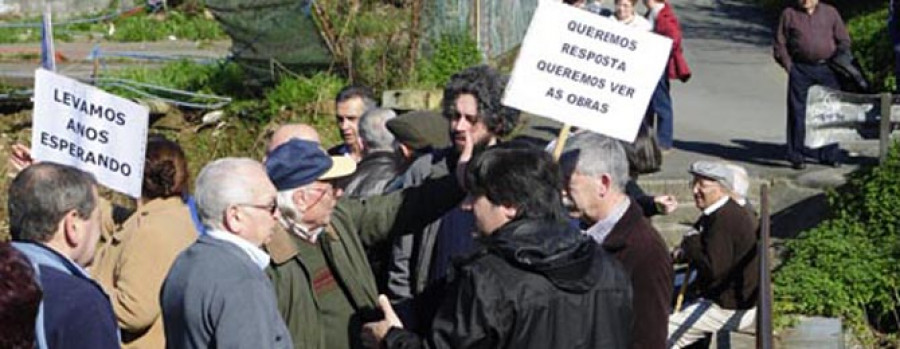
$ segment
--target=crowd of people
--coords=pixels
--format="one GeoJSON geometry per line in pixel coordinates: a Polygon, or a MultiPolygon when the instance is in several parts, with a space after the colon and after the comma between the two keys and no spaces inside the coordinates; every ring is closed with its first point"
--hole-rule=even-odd
{"type": "Polygon", "coordinates": [[[509,139],[519,120],[519,112],[499,103],[508,78],[488,66],[475,66],[456,73],[446,85],[440,114],[416,111],[399,115],[377,106],[367,88],[349,85],[335,98],[343,144],[326,152],[315,129],[303,124],[283,125],[272,133],[262,162],[246,158],[216,159],[203,167],[190,190],[186,156],[177,143],[155,134],[148,139],[141,197],[129,215],[99,196],[93,175],[60,164],[34,162],[27,146],[13,146],[10,165],[20,170],[9,187],[10,231],[15,242],[3,245],[5,288],[13,290],[16,314],[2,329],[20,331],[7,339],[12,347],[147,348],[262,347],[266,348],[549,347],[682,347],[711,333],[749,327],[755,317],[755,217],[737,201],[742,172],[723,162],[698,162],[690,167],[696,204],[704,213],[676,251],[670,251],[647,217],[675,209],[674,198],[636,192],[624,142],[583,130],[567,140],[558,160],[533,140],[509,139]],[[696,273],[691,305],[674,310],[673,262],[687,262],[696,273]]]}
{"type": "MultiPolygon", "coordinates": [[[[27,146],[13,145],[9,164],[17,171],[8,190],[9,229],[14,241],[0,245],[0,348],[516,348],[681,348],[708,340],[712,334],[753,328],[758,294],[758,218],[746,196],[750,180],[744,167],[722,161],[696,161],[686,169],[699,217],[674,248],[669,248],[648,217],[672,212],[679,205],[671,195],[647,195],[637,186],[631,145],[584,129],[561,141],[562,153],[557,159],[538,140],[514,138],[520,112],[500,103],[508,78],[489,66],[473,66],[454,74],[446,85],[440,112],[380,109],[369,87],[349,85],[335,97],[335,117],[343,143],[325,150],[314,127],[302,124],[283,124],[270,135],[263,159],[225,158],[206,163],[191,186],[185,154],[177,143],[155,134],[148,139],[141,197],[132,211],[100,198],[94,175],[63,165],[34,161],[27,146]]],[[[777,31],[775,55],[791,76],[790,106],[807,83],[820,83],[819,62],[828,52],[850,45],[832,8],[812,0],[801,0],[783,15],[777,31]],[[799,34],[827,23],[837,36],[826,45],[799,34]]],[[[656,123],[656,137],[664,151],[672,146],[670,79],[687,80],[691,74],[681,54],[680,28],[669,3],[661,0],[644,0],[648,17],[634,14],[635,0],[617,0],[610,14],[625,24],[675,38],[668,66],[652,98],[645,122],[656,123]]],[[[803,112],[789,108],[789,138],[803,137],[794,119],[803,112]]],[[[795,165],[811,154],[797,142],[788,148],[795,165]]],[[[565,1],[583,7],[583,1],[565,1]]]]}

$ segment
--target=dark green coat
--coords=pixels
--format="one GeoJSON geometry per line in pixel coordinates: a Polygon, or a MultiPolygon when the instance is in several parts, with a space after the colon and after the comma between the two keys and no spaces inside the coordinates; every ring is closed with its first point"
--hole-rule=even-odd
{"type": "Polygon", "coordinates": [[[356,311],[351,317],[351,328],[321,328],[317,306],[314,298],[311,271],[304,263],[303,256],[298,255],[296,243],[286,230],[278,229],[266,247],[273,259],[268,272],[275,288],[279,309],[293,338],[295,348],[340,348],[334,343],[324,343],[325,331],[339,331],[352,337],[351,343],[358,343],[359,326],[366,321],[378,320],[373,315],[376,308],[377,290],[373,274],[366,257],[365,248],[391,237],[395,232],[410,231],[419,231],[428,223],[439,217],[461,200],[464,194],[459,188],[454,177],[446,176],[438,180],[429,181],[418,187],[411,188],[385,195],[359,199],[343,199],[339,200],[332,215],[330,224],[320,238],[318,244],[337,283],[356,311]]]}

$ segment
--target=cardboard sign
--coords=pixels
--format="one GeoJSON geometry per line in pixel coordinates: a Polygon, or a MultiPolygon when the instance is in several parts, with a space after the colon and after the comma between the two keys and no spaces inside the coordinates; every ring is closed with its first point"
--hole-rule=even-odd
{"type": "MultiPolygon", "coordinates": [[[[868,140],[878,140],[881,115],[881,104],[880,95],[860,94],[849,93],[831,89],[820,85],[814,85],[809,89],[805,119],[806,128],[805,145],[811,148],[816,148],[835,143],[847,143],[862,142],[868,140]]],[[[900,125],[900,106],[895,99],[891,106],[891,117],[892,130],[897,130],[900,125]]]]}
{"type": "Polygon", "coordinates": [[[143,106],[93,87],[43,69],[36,70],[31,155],[37,160],[57,163],[72,166],[93,174],[102,185],[136,198],[140,198],[148,128],[149,110],[143,106]]]}
{"type": "Polygon", "coordinates": [[[520,51],[503,99],[505,105],[630,142],[634,140],[650,99],[662,75],[672,47],[672,39],[631,28],[610,19],[560,3],[541,1],[533,18],[520,51]]]}

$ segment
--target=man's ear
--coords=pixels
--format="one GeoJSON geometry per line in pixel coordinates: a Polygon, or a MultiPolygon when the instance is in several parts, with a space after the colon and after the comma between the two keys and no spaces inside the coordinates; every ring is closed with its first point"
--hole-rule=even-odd
{"type": "Polygon", "coordinates": [[[518,209],[515,207],[504,205],[500,205],[501,210],[504,215],[505,216],[509,219],[511,220],[517,217],[518,209]]]}
{"type": "Polygon", "coordinates": [[[227,207],[223,213],[223,217],[222,221],[224,228],[229,231],[236,231],[241,223],[242,214],[238,207],[234,205],[227,207]]]}
{"type": "Polygon", "coordinates": [[[603,173],[596,179],[598,183],[597,187],[598,193],[600,197],[605,197],[611,190],[613,184],[613,180],[611,176],[607,173],[603,173]]]}
{"type": "Polygon", "coordinates": [[[69,247],[75,247],[81,244],[81,235],[83,232],[82,220],[78,216],[76,210],[71,210],[65,214],[60,224],[63,224],[63,231],[65,242],[69,247]]]}

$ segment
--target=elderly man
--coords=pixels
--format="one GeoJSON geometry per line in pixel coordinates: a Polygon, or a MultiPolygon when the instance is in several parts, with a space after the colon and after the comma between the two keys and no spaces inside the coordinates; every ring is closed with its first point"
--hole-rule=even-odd
{"type": "Polygon", "coordinates": [[[571,211],[587,228],[586,233],[622,263],[630,274],[633,291],[633,306],[635,318],[631,348],[664,348],[667,336],[667,323],[671,301],[673,273],[673,265],[664,241],[644,216],[643,211],[624,191],[628,176],[628,164],[625,152],[619,141],[596,133],[584,132],[573,136],[566,145],[560,160],[566,184],[565,189],[572,205],[571,211]]]}
{"type": "Polygon", "coordinates": [[[365,113],[359,123],[359,134],[362,140],[364,148],[364,156],[357,166],[356,170],[347,182],[343,192],[349,197],[366,197],[384,193],[389,184],[396,179],[402,169],[402,163],[400,157],[395,151],[396,146],[395,136],[386,128],[386,123],[397,116],[391,109],[375,108],[365,113]]]}
{"type": "Polygon", "coordinates": [[[373,93],[368,87],[359,85],[351,85],[343,88],[338,94],[335,99],[336,107],[336,121],[340,130],[343,143],[329,149],[327,154],[334,155],[345,155],[357,162],[361,160],[363,156],[363,146],[359,136],[358,125],[361,117],[368,111],[376,107],[376,103],[373,93]]]}
{"type": "Polygon", "coordinates": [[[38,344],[51,348],[119,348],[118,328],[109,299],[83,268],[91,263],[100,234],[101,224],[96,183],[91,175],[70,167],[49,163],[39,163],[28,167],[18,174],[10,185],[8,192],[8,206],[10,230],[16,248],[26,256],[35,269],[44,296],[38,318],[44,320],[35,324],[38,344]]]}
{"type": "Polygon", "coordinates": [[[669,346],[676,348],[685,347],[710,333],[748,328],[755,319],[758,290],[758,279],[757,224],[749,212],[730,198],[728,189],[733,187],[732,171],[722,162],[699,161],[692,164],[689,171],[693,176],[692,189],[696,206],[702,211],[702,215],[694,225],[694,229],[686,234],[676,254],[698,272],[695,292],[701,297],[699,301],[670,316],[669,323],[669,346]]]}
{"type": "Polygon", "coordinates": [[[385,298],[380,301],[386,320],[365,325],[365,336],[369,348],[623,348],[629,344],[632,321],[646,321],[632,318],[630,281],[620,264],[586,236],[568,223],[560,194],[561,180],[558,168],[549,155],[536,149],[518,148],[502,145],[487,150],[474,159],[466,175],[466,184],[469,194],[462,207],[473,213],[481,245],[476,253],[455,265],[456,273],[439,307],[430,332],[423,338],[404,328],[385,298]]]}
{"type": "MultiPolygon", "coordinates": [[[[449,133],[453,146],[421,157],[412,164],[403,178],[403,187],[417,186],[428,178],[446,174],[454,168],[467,139],[471,139],[479,150],[498,143],[501,137],[508,135],[518,123],[519,111],[502,105],[501,98],[506,85],[507,78],[494,69],[483,65],[468,68],[453,75],[445,88],[442,103],[442,114],[449,122],[449,133]]],[[[433,305],[439,299],[422,299],[415,301],[422,307],[412,305],[413,297],[423,294],[429,285],[441,285],[451,265],[451,260],[473,251],[476,247],[473,239],[474,221],[472,214],[457,207],[432,222],[414,238],[405,236],[396,243],[393,250],[393,261],[390,267],[388,285],[389,295],[392,301],[401,305],[401,312],[408,327],[416,328],[426,323],[433,315],[434,309],[433,305]]],[[[407,228],[409,232],[418,232],[407,228]]]]}
{"type": "Polygon", "coordinates": [[[353,173],[354,164],[343,156],[329,157],[315,143],[295,138],[274,149],[266,160],[267,172],[279,192],[278,203],[283,215],[282,225],[285,229],[277,233],[266,247],[273,257],[269,275],[275,286],[279,308],[293,337],[295,348],[358,348],[361,321],[378,319],[376,301],[377,293],[374,277],[364,249],[390,238],[392,233],[401,228],[419,230],[449,209],[463,197],[455,178],[451,176],[387,195],[360,199],[335,199],[331,180],[353,173]]]}
{"type": "Polygon", "coordinates": [[[168,348],[292,348],[292,340],[277,309],[272,286],[263,271],[269,263],[270,257],[259,247],[270,239],[279,214],[276,203],[277,192],[259,163],[250,159],[228,158],[217,160],[205,166],[196,180],[196,196],[201,219],[207,232],[177,258],[166,277],[160,296],[168,348]]]}
{"type": "Polygon", "coordinates": [[[805,141],[806,104],[809,88],[814,85],[821,85],[834,89],[840,89],[839,81],[827,64],[827,60],[832,57],[840,50],[850,50],[851,41],[840,15],[834,7],[826,4],[820,4],[818,0],[796,0],[796,6],[788,6],[782,13],[775,34],[773,51],[775,59],[789,75],[788,87],[787,144],[786,157],[794,169],[805,169],[805,157],[811,157],[826,165],[840,166],[840,150],[836,144],[814,149],[806,148],[805,141]]]}
{"type": "Polygon", "coordinates": [[[321,144],[319,135],[316,129],[306,124],[298,123],[293,124],[286,124],[279,127],[273,131],[271,137],[267,143],[266,154],[268,154],[278,146],[294,138],[302,139],[312,141],[321,144]]]}

